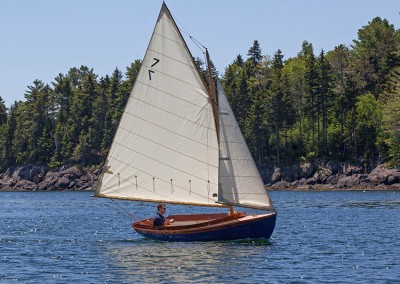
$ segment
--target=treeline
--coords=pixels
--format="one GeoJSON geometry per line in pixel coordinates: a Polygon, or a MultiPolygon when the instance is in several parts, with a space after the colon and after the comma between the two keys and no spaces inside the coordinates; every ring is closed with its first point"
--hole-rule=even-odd
{"type": "MultiPolygon", "coordinates": [[[[400,32],[385,20],[376,18],[358,31],[358,39],[349,47],[339,44],[333,51],[315,53],[311,43],[304,42],[301,50],[296,57],[285,60],[282,52],[278,50],[273,56],[263,56],[259,42],[255,40],[245,59],[240,55],[227,67],[222,79],[224,87],[255,160],[261,166],[283,166],[302,160],[325,159],[352,160],[364,160],[366,164],[386,162],[393,166],[400,165],[400,32]]],[[[54,167],[67,163],[79,164],[85,166],[98,166],[104,162],[121,115],[142,62],[137,60],[127,68],[125,75],[117,68],[111,76],[100,77],[87,67],[72,68],[65,74],[59,74],[50,85],[36,79],[27,91],[24,102],[15,102],[8,110],[0,97],[0,173],[15,164],[44,164],[54,167]]],[[[203,70],[203,61],[196,59],[199,66],[203,70]]]]}
{"type": "Polygon", "coordinates": [[[386,21],[378,17],[358,30],[358,37],[351,46],[339,45],[331,51],[315,52],[311,43],[304,41],[301,50],[296,57],[285,60],[280,49],[272,56],[263,56],[257,40],[249,50],[245,61],[240,54],[226,69],[223,78],[224,87],[252,153],[259,165],[272,165],[276,166],[289,165],[300,160],[331,159],[361,162],[365,167],[372,167],[379,163],[386,163],[392,166],[400,166],[400,31],[386,21]]]}
{"type": "Polygon", "coordinates": [[[85,66],[78,68],[71,68],[66,75],[60,73],[50,86],[36,79],[25,94],[26,101],[15,102],[7,112],[4,101],[0,101],[0,170],[3,171],[14,164],[32,164],[47,165],[54,167],[67,163],[78,164],[85,166],[100,165],[106,157],[121,115],[132,88],[141,64],[141,60],[136,60],[127,70],[124,77],[121,71],[116,69],[112,75],[99,78],[92,70],[85,66]]]}

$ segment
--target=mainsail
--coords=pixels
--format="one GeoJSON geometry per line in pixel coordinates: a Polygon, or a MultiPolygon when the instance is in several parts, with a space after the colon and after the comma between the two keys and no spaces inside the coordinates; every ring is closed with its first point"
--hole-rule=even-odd
{"type": "Polygon", "coordinates": [[[213,103],[206,86],[193,60],[192,56],[167,7],[163,4],[151,39],[135,84],[124,111],[105,164],[101,180],[95,193],[98,197],[207,206],[237,206],[273,210],[273,207],[223,90],[218,80],[218,114],[214,114],[213,103]],[[218,120],[218,135],[214,118],[216,115],[218,120]]]}
{"type": "Polygon", "coordinates": [[[249,150],[225,94],[219,80],[217,80],[218,102],[219,112],[220,152],[219,175],[219,201],[232,205],[269,210],[274,210],[271,201],[249,150]]]}
{"type": "Polygon", "coordinates": [[[163,5],[139,73],[121,120],[103,170],[103,176],[96,192],[96,196],[113,198],[211,206],[220,206],[217,202],[218,182],[218,141],[211,102],[207,89],[196,67],[191,54],[167,7],[163,5]]]}

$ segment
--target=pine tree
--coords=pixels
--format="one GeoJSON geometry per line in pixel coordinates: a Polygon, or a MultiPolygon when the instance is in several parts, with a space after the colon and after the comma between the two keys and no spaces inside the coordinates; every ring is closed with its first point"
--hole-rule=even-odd
{"type": "Polygon", "coordinates": [[[397,35],[394,26],[385,19],[382,20],[380,17],[376,17],[365,26],[358,30],[358,40],[353,40],[354,44],[355,59],[359,67],[364,67],[362,68],[353,70],[360,73],[365,82],[365,88],[362,93],[371,92],[375,95],[382,93],[390,70],[399,64],[400,57],[396,52],[400,43],[400,39],[397,35]]]}
{"type": "Polygon", "coordinates": [[[72,105],[72,99],[74,95],[72,85],[69,77],[60,74],[55,78],[55,82],[52,83],[54,88],[53,90],[56,109],[55,113],[56,119],[54,129],[54,133],[52,136],[52,140],[54,144],[54,152],[52,157],[50,166],[56,166],[61,164],[70,158],[72,151],[72,141],[68,140],[69,135],[73,130],[74,126],[69,122],[72,122],[71,116],[72,110],[71,111],[72,105]]]}
{"type": "Polygon", "coordinates": [[[400,166],[400,67],[398,67],[393,69],[390,73],[386,91],[382,96],[383,106],[383,126],[385,133],[384,138],[384,142],[388,147],[387,154],[389,158],[389,164],[392,166],[400,166]]]}
{"type": "Polygon", "coordinates": [[[331,88],[332,74],[329,62],[326,59],[324,51],[322,50],[318,59],[319,75],[320,84],[319,91],[320,91],[319,96],[319,102],[320,108],[319,106],[321,116],[320,120],[322,125],[321,130],[321,140],[319,144],[320,153],[325,156],[328,150],[328,116],[331,105],[330,103],[332,94],[331,88]]]}
{"type": "Polygon", "coordinates": [[[307,50],[308,54],[305,54],[306,58],[305,71],[305,111],[306,117],[309,117],[309,123],[311,126],[311,140],[310,151],[316,151],[317,141],[316,142],[317,126],[318,113],[319,109],[318,107],[319,91],[319,78],[317,66],[315,57],[311,46],[311,50],[307,50]]]}
{"type": "Polygon", "coordinates": [[[262,53],[260,45],[258,41],[259,40],[254,40],[253,45],[249,50],[247,55],[249,56],[250,62],[254,65],[260,64],[262,60],[262,53]]]}
{"type": "Polygon", "coordinates": [[[6,122],[7,118],[7,109],[5,105],[5,101],[3,100],[1,96],[0,97],[0,126],[1,126],[6,122]]]}
{"type": "Polygon", "coordinates": [[[377,153],[376,143],[377,139],[380,135],[382,122],[382,107],[380,102],[376,99],[374,95],[370,94],[359,96],[356,105],[356,110],[357,122],[355,126],[356,136],[356,145],[358,154],[366,159],[374,159],[377,153]]]}

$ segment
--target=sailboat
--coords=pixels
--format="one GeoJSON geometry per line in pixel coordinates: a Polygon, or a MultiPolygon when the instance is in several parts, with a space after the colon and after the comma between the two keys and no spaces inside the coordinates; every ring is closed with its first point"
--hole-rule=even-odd
{"type": "MultiPolygon", "coordinates": [[[[186,43],[167,6],[163,2],[153,33],[134,86],[122,116],[100,178],[96,191],[94,196],[115,199],[196,206],[227,208],[227,213],[214,213],[175,215],[166,216],[166,220],[175,220],[167,225],[154,228],[151,218],[134,222],[131,227],[138,233],[150,239],[166,241],[209,241],[247,239],[269,239],[274,229],[276,220],[276,212],[258,171],[221,85],[218,79],[215,86],[211,75],[208,87],[199,71],[186,43]],[[249,214],[235,211],[234,206],[262,210],[264,214],[249,214]]],[[[206,49],[207,62],[209,63],[209,55],[206,49]]]]}

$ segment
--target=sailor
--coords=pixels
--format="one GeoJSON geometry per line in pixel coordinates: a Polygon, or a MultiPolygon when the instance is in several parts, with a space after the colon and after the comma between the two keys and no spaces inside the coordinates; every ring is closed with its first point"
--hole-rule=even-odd
{"type": "Polygon", "coordinates": [[[158,210],[154,218],[153,219],[153,226],[164,226],[165,220],[165,218],[163,214],[165,214],[166,210],[166,205],[161,203],[157,205],[157,210],[158,210]]]}

